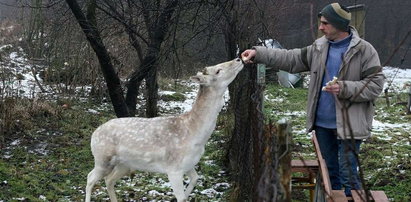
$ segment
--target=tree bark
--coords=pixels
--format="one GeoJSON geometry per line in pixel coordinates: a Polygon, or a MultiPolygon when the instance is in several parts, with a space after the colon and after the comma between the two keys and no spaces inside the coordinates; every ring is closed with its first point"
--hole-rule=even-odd
{"type": "Polygon", "coordinates": [[[79,24],[86,36],[86,37],[97,56],[106,82],[109,93],[110,98],[112,103],[117,117],[126,117],[130,116],[130,114],[125,101],[122,88],[120,82],[120,80],[116,73],[107,50],[104,45],[99,32],[96,27],[93,23],[95,16],[93,13],[93,5],[95,8],[95,2],[92,1],[92,4],[89,6],[88,15],[91,20],[87,19],[76,0],[66,0],[66,1],[79,24]]]}
{"type": "Polygon", "coordinates": [[[157,65],[153,65],[150,70],[147,77],[146,76],[146,80],[147,96],[146,94],[147,100],[146,113],[146,117],[156,117],[158,114],[157,102],[158,100],[158,92],[157,73],[157,65]]]}
{"type": "MultiPolygon", "coordinates": [[[[234,108],[235,116],[233,133],[230,141],[230,145],[228,153],[229,165],[234,183],[232,195],[230,197],[230,201],[247,201],[251,199],[251,193],[253,185],[253,180],[252,176],[253,174],[252,159],[253,155],[252,146],[252,138],[250,129],[250,110],[249,112],[250,103],[249,99],[251,94],[248,82],[245,82],[238,86],[234,89],[235,99],[230,101],[234,103],[234,108]]],[[[237,77],[240,81],[248,81],[250,75],[249,73],[251,69],[250,65],[246,65],[244,68],[245,71],[240,72],[237,77]]]]}

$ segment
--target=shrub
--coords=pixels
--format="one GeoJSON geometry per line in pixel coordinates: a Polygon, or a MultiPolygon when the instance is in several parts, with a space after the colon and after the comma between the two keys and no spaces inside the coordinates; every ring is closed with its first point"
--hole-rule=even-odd
{"type": "Polygon", "coordinates": [[[59,111],[56,107],[49,103],[45,101],[39,100],[33,100],[25,98],[14,98],[8,97],[0,101],[0,110],[1,114],[0,123],[0,142],[2,146],[4,142],[9,136],[17,134],[21,134],[31,130],[39,123],[38,119],[51,117],[52,116],[59,116],[59,111]]]}
{"type": "Polygon", "coordinates": [[[173,101],[185,101],[186,98],[185,98],[184,94],[178,93],[174,93],[172,94],[165,94],[161,96],[161,99],[166,102],[173,101]]]}

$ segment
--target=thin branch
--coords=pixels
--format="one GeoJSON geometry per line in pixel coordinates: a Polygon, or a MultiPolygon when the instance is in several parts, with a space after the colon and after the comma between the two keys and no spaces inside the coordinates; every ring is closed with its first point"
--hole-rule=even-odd
{"type": "Polygon", "coordinates": [[[397,53],[400,48],[405,42],[407,39],[411,34],[411,30],[409,30],[405,37],[403,39],[397,46],[387,60],[384,64],[383,66],[387,66],[388,63],[392,60],[393,56],[397,53]]]}
{"type": "MultiPolygon", "coordinates": [[[[105,13],[109,16],[113,18],[115,20],[122,24],[125,28],[133,34],[137,36],[139,38],[146,44],[148,45],[149,43],[146,39],[125,21],[124,16],[121,15],[117,12],[116,12],[115,8],[109,7],[111,8],[111,11],[115,12],[115,15],[114,15],[107,10],[98,5],[97,4],[97,8],[105,13]],[[117,17],[120,16],[122,17],[117,17]]],[[[107,4],[110,6],[109,3],[107,4]]]]}

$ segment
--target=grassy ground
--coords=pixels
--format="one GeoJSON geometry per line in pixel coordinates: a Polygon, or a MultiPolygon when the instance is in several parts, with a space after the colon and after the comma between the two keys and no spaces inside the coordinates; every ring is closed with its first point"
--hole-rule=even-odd
{"type": "MultiPolygon", "coordinates": [[[[0,161],[0,178],[2,182],[2,188],[0,192],[0,199],[7,201],[12,200],[24,199],[32,201],[37,201],[43,199],[54,201],[70,198],[76,201],[82,199],[81,192],[85,183],[85,177],[90,170],[92,165],[92,158],[89,146],[89,138],[92,132],[98,125],[112,117],[112,113],[101,110],[92,113],[86,111],[91,108],[90,104],[71,102],[70,108],[66,109],[62,108],[61,103],[52,103],[46,102],[49,107],[47,107],[55,112],[46,116],[44,111],[33,111],[29,114],[30,118],[19,121],[25,124],[30,125],[30,129],[20,131],[7,137],[8,145],[2,152],[3,157],[0,161]]],[[[23,107],[28,108],[33,104],[29,101],[15,100],[23,107]]]]}
{"type": "MultiPolygon", "coordinates": [[[[84,189],[88,172],[92,169],[93,161],[89,146],[90,136],[94,129],[106,121],[115,117],[109,104],[105,104],[72,100],[46,101],[18,100],[8,100],[7,106],[11,107],[4,116],[8,118],[5,125],[13,131],[5,134],[5,143],[0,154],[0,201],[81,201],[84,197],[84,189]],[[63,104],[68,104],[69,108],[63,107],[63,104]]],[[[374,132],[372,137],[362,146],[361,161],[364,174],[368,187],[374,190],[384,190],[392,201],[411,201],[411,164],[409,155],[411,150],[410,143],[410,116],[406,116],[402,105],[385,106],[385,101],[382,99],[377,102],[377,112],[376,119],[385,123],[404,123],[398,127],[391,127],[374,132]]],[[[206,152],[197,167],[200,175],[200,179],[191,198],[197,201],[225,201],[230,189],[229,178],[222,163],[224,157],[228,139],[227,134],[229,129],[223,126],[231,119],[224,115],[219,118],[217,129],[206,147],[206,152]]],[[[310,141],[310,136],[305,133],[305,106],[307,93],[307,89],[299,89],[282,88],[278,86],[267,86],[264,108],[267,119],[278,120],[282,118],[289,118],[293,125],[293,157],[315,158],[310,141]]],[[[125,201],[172,200],[171,189],[164,175],[135,172],[119,181],[116,186],[117,196],[125,201]]],[[[102,180],[95,188],[93,199],[99,201],[108,199],[104,184],[102,180]]],[[[307,201],[308,192],[295,193],[294,201],[307,201]]],[[[397,99],[405,99],[406,95],[402,95],[397,99]]]]}

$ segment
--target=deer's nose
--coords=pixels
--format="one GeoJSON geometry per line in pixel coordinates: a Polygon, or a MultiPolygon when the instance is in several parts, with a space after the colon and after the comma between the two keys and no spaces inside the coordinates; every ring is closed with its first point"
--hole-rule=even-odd
{"type": "Polygon", "coordinates": [[[244,66],[245,64],[245,62],[240,58],[238,58],[234,61],[239,62],[241,62],[244,66]]]}

